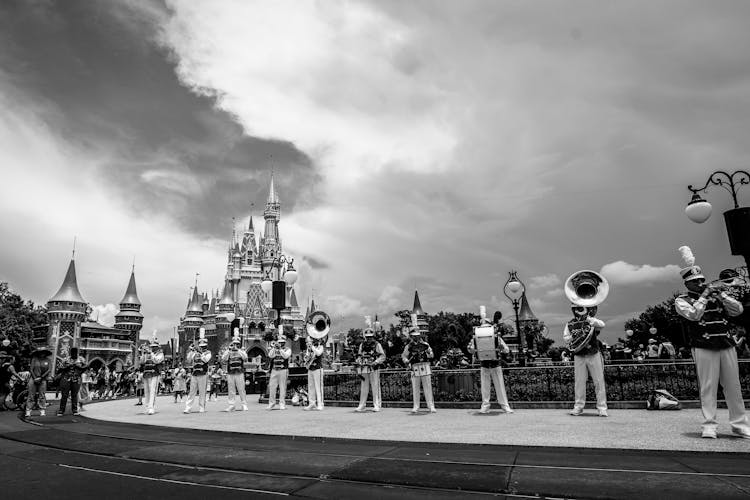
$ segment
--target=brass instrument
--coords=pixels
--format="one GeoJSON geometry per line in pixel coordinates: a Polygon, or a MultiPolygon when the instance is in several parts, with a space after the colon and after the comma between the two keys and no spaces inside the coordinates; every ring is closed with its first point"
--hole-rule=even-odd
{"type": "Polygon", "coordinates": [[[165,357],[164,353],[160,350],[155,353],[152,353],[152,358],[154,363],[156,364],[160,364],[164,362],[165,357]]]}
{"type": "Polygon", "coordinates": [[[593,316],[589,310],[594,309],[605,300],[609,292],[609,285],[606,279],[600,274],[590,270],[582,270],[571,275],[564,284],[564,290],[567,297],[574,305],[587,308],[587,314],[581,320],[568,322],[568,330],[572,337],[568,345],[571,352],[575,353],[579,352],[588,345],[596,330],[588,322],[589,315],[593,316]]]}
{"type": "Polygon", "coordinates": [[[322,339],[328,335],[331,325],[330,317],[324,311],[315,311],[310,314],[306,322],[306,328],[308,336],[314,339],[322,339]]]}
{"type": "Polygon", "coordinates": [[[200,353],[201,360],[205,363],[207,363],[211,361],[212,355],[210,351],[207,350],[200,353]]]}

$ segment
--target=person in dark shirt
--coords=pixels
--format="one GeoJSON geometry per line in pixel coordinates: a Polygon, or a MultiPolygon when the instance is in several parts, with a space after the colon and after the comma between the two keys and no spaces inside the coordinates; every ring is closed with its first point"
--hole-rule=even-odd
{"type": "Polygon", "coordinates": [[[48,347],[44,346],[38,348],[31,354],[30,367],[30,375],[28,383],[28,397],[26,403],[25,417],[30,417],[33,408],[38,398],[38,405],[40,409],[40,416],[46,416],[46,388],[47,380],[51,372],[51,362],[50,357],[52,353],[48,347]]]}

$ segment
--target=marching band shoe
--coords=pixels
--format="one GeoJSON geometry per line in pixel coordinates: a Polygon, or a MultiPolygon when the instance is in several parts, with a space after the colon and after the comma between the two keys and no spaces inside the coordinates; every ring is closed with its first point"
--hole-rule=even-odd
{"type": "Polygon", "coordinates": [[[430,413],[435,413],[437,412],[436,408],[433,407],[429,409],[430,413]]]}
{"type": "Polygon", "coordinates": [[[287,407],[283,404],[282,403],[279,407],[280,410],[285,410],[286,408],[287,407]]]}
{"type": "Polygon", "coordinates": [[[701,438],[717,439],[717,433],[715,428],[705,427],[702,429],[701,438]]]}
{"type": "Polygon", "coordinates": [[[732,430],[733,433],[738,436],[742,438],[750,439],[750,428],[746,427],[734,427],[732,430]]]}
{"type": "Polygon", "coordinates": [[[205,408],[199,408],[199,413],[203,413],[205,412],[205,408]]]}
{"type": "Polygon", "coordinates": [[[598,410],[598,416],[601,417],[607,417],[609,416],[607,410],[598,410]]]}
{"type": "Polygon", "coordinates": [[[482,414],[486,414],[489,413],[490,409],[489,407],[481,407],[478,413],[482,414]]]}
{"type": "Polygon", "coordinates": [[[147,412],[148,415],[153,415],[155,412],[155,410],[153,409],[148,409],[147,412]]]}
{"type": "Polygon", "coordinates": [[[189,414],[190,412],[190,410],[186,409],[184,410],[183,411],[184,414],[189,414]]]}
{"type": "Polygon", "coordinates": [[[78,411],[74,411],[76,412],[73,412],[73,416],[80,416],[80,413],[78,411]]]}
{"type": "Polygon", "coordinates": [[[27,409],[25,411],[25,418],[30,418],[31,416],[31,410],[27,409]]]}
{"type": "Polygon", "coordinates": [[[313,408],[317,411],[323,411],[324,407],[320,406],[318,407],[313,408]]]}
{"type": "Polygon", "coordinates": [[[243,402],[242,407],[242,411],[248,411],[248,407],[246,403],[245,405],[243,402]]]}
{"type": "Polygon", "coordinates": [[[583,414],[583,410],[581,409],[576,409],[578,408],[571,410],[569,414],[573,416],[580,416],[583,414]]]}
{"type": "Polygon", "coordinates": [[[276,405],[274,404],[269,404],[266,408],[266,410],[272,410],[274,409],[276,405]]]}
{"type": "Polygon", "coordinates": [[[419,409],[417,408],[413,408],[411,411],[411,413],[415,414],[419,412],[419,409]]]}
{"type": "Polygon", "coordinates": [[[225,412],[231,412],[235,410],[236,409],[232,406],[230,406],[226,408],[222,411],[225,412]]]}
{"type": "Polygon", "coordinates": [[[363,407],[357,407],[354,412],[361,413],[365,411],[365,408],[363,407]]]}
{"type": "Polygon", "coordinates": [[[514,410],[509,407],[506,407],[502,408],[502,411],[507,414],[513,414],[514,412],[514,410]]]}
{"type": "Polygon", "coordinates": [[[311,405],[306,406],[302,409],[305,411],[309,411],[313,409],[314,409],[314,405],[311,404],[311,405]]]}
{"type": "Polygon", "coordinates": [[[40,412],[40,417],[42,417],[46,416],[46,411],[45,409],[41,409],[40,412]]]}

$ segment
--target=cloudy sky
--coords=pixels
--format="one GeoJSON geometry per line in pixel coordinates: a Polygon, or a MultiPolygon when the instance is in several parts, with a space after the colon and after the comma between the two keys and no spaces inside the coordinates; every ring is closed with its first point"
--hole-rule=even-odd
{"type": "Polygon", "coordinates": [[[10,0],[0,3],[0,237],[0,278],[25,297],[43,304],[60,286],[77,237],[76,261],[81,292],[106,322],[124,293],[133,261],[145,319],[144,336],[156,329],[167,339],[183,313],[196,272],[200,291],[221,288],[233,218],[243,227],[251,214],[259,229],[272,169],[282,205],[281,234],[286,252],[300,263],[299,297],[314,298],[342,327],[360,326],[363,314],[377,314],[388,323],[397,309],[410,307],[416,286],[426,311],[476,311],[480,304],[513,316],[502,289],[510,270],[518,270],[533,308],[557,340],[570,309],[561,289],[565,278],[581,268],[602,271],[611,282],[611,295],[599,310],[611,340],[622,334],[622,322],[680,289],[678,246],[688,243],[709,277],[743,262],[730,254],[721,212],[731,207],[729,195],[717,187],[707,193],[716,214],[701,226],[684,216],[689,184],[703,184],[712,170],[748,168],[750,111],[750,6],[747,2],[629,1],[280,1],[56,1],[10,0]]]}

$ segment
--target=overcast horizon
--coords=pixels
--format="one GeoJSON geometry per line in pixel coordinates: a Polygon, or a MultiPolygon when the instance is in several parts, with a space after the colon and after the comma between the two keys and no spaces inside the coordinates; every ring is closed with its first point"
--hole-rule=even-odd
{"type": "MultiPolygon", "coordinates": [[[[170,338],[184,311],[197,272],[200,292],[222,289],[233,218],[241,234],[252,214],[257,235],[261,231],[271,172],[281,203],[280,234],[284,250],[299,267],[297,294],[303,309],[311,298],[334,319],[334,330],[364,326],[364,315],[378,315],[387,326],[396,310],[411,308],[416,288],[425,311],[477,312],[480,304],[512,320],[514,310],[502,291],[510,270],[518,271],[534,314],[548,325],[550,337],[562,345],[562,326],[571,313],[561,285],[570,274],[586,268],[603,273],[610,283],[610,297],[598,308],[608,343],[623,335],[623,322],[681,290],[679,246],[690,245],[709,280],[745,261],[731,254],[721,212],[733,207],[727,192],[715,186],[704,195],[714,206],[712,219],[699,226],[685,216],[689,185],[702,186],[712,171],[748,169],[750,96],[750,4],[743,2],[464,1],[277,1],[8,1],[0,5],[0,162],[4,176],[0,201],[0,280],[41,306],[61,287],[75,238],[79,289],[105,323],[112,320],[126,288],[133,261],[144,320],[143,339],[156,329],[162,341],[170,338]]],[[[738,196],[746,206],[750,189],[738,196]]]]}

